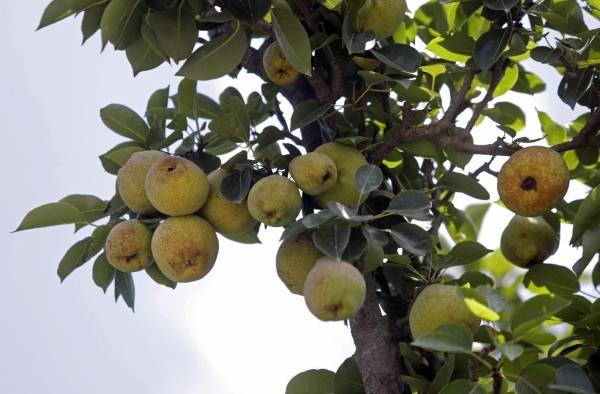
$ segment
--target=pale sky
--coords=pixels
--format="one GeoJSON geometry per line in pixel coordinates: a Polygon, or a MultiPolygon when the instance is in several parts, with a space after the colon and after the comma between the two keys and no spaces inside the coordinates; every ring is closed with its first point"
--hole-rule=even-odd
{"type": "MultiPolygon", "coordinates": [[[[101,55],[98,36],[82,47],[79,23],[71,19],[35,33],[35,27],[48,0],[13,1],[3,7],[3,22],[0,26],[2,60],[0,67],[4,96],[0,101],[1,135],[7,148],[0,157],[1,168],[6,168],[0,211],[0,250],[6,251],[0,303],[4,318],[0,326],[0,392],[8,394],[59,393],[66,394],[120,392],[233,394],[244,393],[282,394],[291,376],[310,368],[336,369],[354,351],[349,331],[342,323],[321,323],[308,312],[301,297],[290,294],[276,276],[274,258],[281,229],[274,229],[261,233],[262,245],[245,246],[221,239],[220,255],[214,268],[202,281],[181,285],[174,291],[154,284],[144,273],[136,274],[136,314],[120,303],[115,305],[112,294],[104,295],[91,280],[91,261],[60,284],[55,268],[69,246],[82,237],[67,226],[10,234],[29,209],[74,193],[87,193],[109,199],[114,189],[114,177],[104,172],[97,157],[123,139],[106,129],[98,117],[100,108],[112,102],[123,103],[142,113],[150,92],[168,85],[176,87],[175,69],[167,66],[133,78],[124,54],[108,49],[101,55]]],[[[551,95],[551,104],[539,96],[511,95],[528,115],[527,135],[537,136],[541,133],[532,105],[549,112],[556,120],[566,122],[577,115],[551,95]]],[[[495,206],[485,222],[481,241],[488,249],[497,247],[500,232],[512,215],[495,206]]],[[[549,262],[571,264],[577,254],[565,247],[570,229],[563,236],[562,249],[549,262]]],[[[200,82],[199,90],[212,96],[232,81],[200,82]]],[[[539,66],[552,93],[556,88],[556,75],[549,67],[539,66]]],[[[257,88],[257,78],[248,83],[232,82],[245,93],[257,88]]],[[[573,185],[567,199],[579,197],[585,188],[573,185]]],[[[497,199],[493,179],[485,178],[483,182],[497,199]]],[[[485,140],[494,135],[493,126],[486,122],[481,127],[490,129],[485,140]]],[[[466,197],[459,200],[465,204],[477,202],[466,197]]],[[[414,10],[417,2],[408,2],[414,10]]]]}

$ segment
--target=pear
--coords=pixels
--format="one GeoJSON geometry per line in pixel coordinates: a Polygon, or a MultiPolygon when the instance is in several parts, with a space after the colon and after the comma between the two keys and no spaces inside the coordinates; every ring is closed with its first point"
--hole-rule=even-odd
{"type": "Polygon", "coordinates": [[[280,175],[270,175],[260,180],[253,185],[248,195],[248,209],[253,218],[261,222],[270,226],[285,226],[293,222],[298,215],[302,207],[302,200],[298,188],[288,179],[280,175]]]}
{"type": "Polygon", "coordinates": [[[145,191],[152,205],[161,213],[172,216],[179,216],[192,214],[199,210],[206,201],[209,190],[208,178],[201,168],[191,161],[181,157],[167,156],[153,163],[148,172],[145,181],[145,191]]]}
{"type": "Polygon", "coordinates": [[[319,195],[331,189],[337,183],[337,170],[335,164],[331,158],[324,154],[316,152],[311,152],[305,155],[295,157],[290,163],[289,168],[290,174],[300,189],[310,195],[319,195]]]}
{"type": "Polygon", "coordinates": [[[362,7],[358,10],[356,18],[356,24],[359,31],[366,31],[370,30],[374,32],[377,39],[381,40],[393,35],[396,30],[400,27],[406,11],[406,0],[366,0],[362,7]]]}
{"type": "Polygon", "coordinates": [[[221,194],[221,185],[222,181],[230,172],[225,169],[217,169],[208,175],[210,189],[208,197],[200,212],[203,217],[214,227],[216,231],[226,236],[236,236],[250,231],[257,223],[255,219],[251,216],[247,206],[247,198],[239,203],[235,203],[228,200],[221,194]]]}
{"type": "Polygon", "coordinates": [[[323,257],[318,260],[307,276],[304,285],[303,293],[308,309],[319,319],[325,321],[335,321],[344,320],[353,317],[363,305],[366,293],[366,284],[363,276],[357,268],[346,262],[333,260],[327,257],[323,257]]]}
{"type": "Polygon", "coordinates": [[[295,294],[302,295],[306,277],[318,260],[325,255],[319,249],[315,247],[309,233],[302,233],[302,234],[285,239],[278,250],[276,257],[276,266],[278,276],[291,292],[295,294]]]}
{"type": "Polygon", "coordinates": [[[293,83],[299,78],[299,73],[286,58],[281,48],[277,42],[274,42],[268,46],[263,55],[263,67],[266,75],[275,84],[282,86],[288,85],[293,83]]]}
{"type": "Polygon", "coordinates": [[[361,152],[352,147],[340,144],[341,143],[331,142],[320,146],[314,151],[330,157],[333,161],[337,170],[337,181],[334,187],[314,198],[322,208],[326,208],[329,201],[336,201],[346,206],[352,207],[356,207],[364,202],[369,195],[360,195],[356,183],[355,176],[358,169],[367,163],[367,161],[361,152]]]}
{"type": "Polygon", "coordinates": [[[138,214],[147,214],[157,211],[150,202],[145,192],[144,184],[147,173],[150,167],[158,160],[166,156],[165,152],[148,150],[133,153],[123,166],[119,170],[117,174],[117,186],[120,196],[127,207],[138,214]]]}
{"type": "Polygon", "coordinates": [[[502,167],[498,175],[497,188],[501,199],[507,208],[518,215],[530,217],[542,215],[557,205],[565,195],[569,186],[569,171],[561,155],[550,148],[538,146],[533,146],[516,151],[502,167]]]}
{"type": "Polygon", "coordinates": [[[105,252],[108,262],[116,269],[123,272],[133,272],[142,270],[149,266],[152,262],[151,245],[152,233],[144,224],[137,220],[133,219],[122,222],[114,226],[109,233],[105,242],[105,252]]]}
{"type": "Polygon", "coordinates": [[[425,334],[432,331],[441,326],[449,324],[464,324],[474,331],[479,327],[481,320],[471,312],[465,303],[462,295],[458,287],[450,285],[437,284],[433,284],[424,288],[418,295],[414,301],[409,314],[409,325],[413,338],[416,339],[425,334]]]}
{"type": "Polygon", "coordinates": [[[504,230],[501,237],[501,252],[507,259],[516,265],[523,268],[528,268],[543,261],[556,252],[559,242],[559,238],[551,226],[541,217],[524,217],[515,215],[504,230]]]}
{"type": "Polygon", "coordinates": [[[166,277],[176,282],[191,282],[202,278],[212,269],[217,257],[219,245],[215,230],[206,220],[194,215],[189,215],[168,218],[157,227],[152,238],[151,245],[152,254],[159,269],[166,277]]]}

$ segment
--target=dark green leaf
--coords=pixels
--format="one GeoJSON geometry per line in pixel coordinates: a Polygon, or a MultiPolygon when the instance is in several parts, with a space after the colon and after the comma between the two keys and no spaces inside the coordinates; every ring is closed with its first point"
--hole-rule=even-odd
{"type": "Polygon", "coordinates": [[[167,278],[160,270],[156,264],[152,264],[145,270],[148,275],[152,280],[158,284],[160,284],[175,290],[177,283],[167,278]]]}
{"type": "Polygon", "coordinates": [[[532,49],[530,54],[532,59],[544,64],[552,63],[558,59],[562,54],[562,50],[559,48],[551,48],[544,46],[539,46],[532,49]]]}
{"type": "Polygon", "coordinates": [[[521,1],[519,0],[483,0],[483,4],[487,7],[494,10],[505,11],[507,12],[521,1]]]}
{"type": "Polygon", "coordinates": [[[100,114],[103,123],[110,129],[118,134],[143,144],[146,140],[149,129],[145,121],[135,112],[126,106],[118,104],[111,104],[101,109],[100,114]]]}
{"type": "Polygon", "coordinates": [[[293,377],[286,386],[285,394],[333,394],[334,386],[335,373],[331,371],[323,369],[318,370],[307,370],[293,377]]]}
{"type": "Polygon", "coordinates": [[[330,107],[330,104],[320,104],[316,99],[311,99],[301,103],[294,107],[294,110],[291,117],[290,128],[291,131],[301,128],[323,117],[330,107]]]}
{"type": "Polygon", "coordinates": [[[497,102],[493,108],[486,108],[482,113],[501,126],[509,127],[511,129],[517,132],[522,130],[525,125],[525,114],[521,108],[513,103],[505,102],[497,102]]]}
{"type": "Polygon", "coordinates": [[[578,366],[573,364],[566,364],[557,369],[553,382],[548,387],[552,389],[573,393],[584,394],[592,394],[596,393],[595,389],[586,373],[578,366]]]}
{"type": "Polygon", "coordinates": [[[458,379],[451,382],[443,388],[440,392],[440,394],[466,394],[464,393],[473,394],[486,394],[486,391],[478,384],[470,381],[466,379],[458,379]]]}
{"type": "Polygon", "coordinates": [[[100,218],[105,216],[104,213],[107,207],[107,202],[95,196],[77,194],[67,196],[60,200],[59,202],[67,203],[77,208],[83,215],[85,219],[85,223],[76,223],[76,229],[82,228],[85,224],[92,223],[100,218]]]}
{"type": "Polygon", "coordinates": [[[115,273],[115,300],[120,296],[122,297],[128,307],[130,307],[134,312],[135,294],[135,289],[133,279],[131,273],[127,273],[116,270],[115,273]]]}
{"type": "Polygon", "coordinates": [[[567,268],[559,265],[543,263],[535,265],[528,270],[523,280],[524,285],[527,286],[532,283],[539,287],[545,287],[553,293],[561,295],[572,294],[580,290],[580,288],[578,279],[574,272],[567,268]]]}
{"type": "Polygon", "coordinates": [[[112,42],[116,49],[123,50],[130,46],[140,35],[142,20],[145,9],[145,5],[138,0],[111,0],[103,14],[100,25],[102,33],[102,41],[104,46],[108,42],[112,42]]]}
{"type": "Polygon", "coordinates": [[[600,185],[594,188],[582,202],[577,210],[573,223],[573,231],[570,243],[573,245],[579,241],[587,229],[600,222],[600,185]]]}
{"type": "Polygon", "coordinates": [[[582,257],[573,265],[573,270],[577,276],[581,276],[587,267],[589,263],[593,258],[600,250],[600,225],[597,225],[586,230],[583,235],[581,244],[583,248],[582,257]]]}
{"type": "Polygon", "coordinates": [[[334,394],[365,394],[365,391],[362,378],[353,357],[350,357],[341,364],[336,373],[334,381],[334,394]]]}
{"type": "Polygon", "coordinates": [[[436,374],[434,379],[429,386],[427,393],[434,394],[439,393],[441,389],[449,383],[451,378],[454,371],[455,363],[455,356],[451,353],[447,358],[443,365],[436,374]]]}
{"type": "Polygon", "coordinates": [[[335,223],[320,225],[317,230],[313,232],[312,237],[313,242],[317,248],[330,257],[340,260],[349,242],[351,229],[350,225],[345,222],[340,223],[335,223]]]}
{"type": "Polygon", "coordinates": [[[107,289],[112,282],[114,278],[115,274],[115,270],[109,263],[104,253],[101,253],[96,259],[93,266],[93,280],[96,285],[102,289],[105,294],[107,289]]]}
{"type": "Polygon", "coordinates": [[[53,0],[45,9],[38,27],[40,29],[59,21],[70,16],[107,1],[109,0],[53,0]]]}
{"type": "Polygon", "coordinates": [[[132,67],[134,77],[141,72],[154,69],[164,62],[164,58],[158,53],[140,36],[140,37],[127,48],[126,53],[128,59],[132,67]]]}
{"type": "Polygon", "coordinates": [[[275,4],[271,11],[273,29],[278,42],[286,58],[298,72],[310,76],[312,68],[311,63],[311,50],[309,38],[303,26],[297,17],[291,11],[288,7],[281,5],[275,4]]]}
{"type": "Polygon", "coordinates": [[[250,189],[252,179],[251,178],[251,173],[248,169],[240,172],[238,171],[233,172],[224,177],[221,183],[221,193],[227,200],[238,204],[245,199],[250,189]]]}
{"type": "Polygon", "coordinates": [[[420,227],[416,225],[408,223],[400,223],[390,229],[390,234],[396,243],[403,249],[413,254],[422,256],[427,254],[431,250],[433,246],[431,238],[427,232],[420,227]]]}
{"type": "Polygon", "coordinates": [[[271,6],[271,0],[247,0],[243,1],[237,0],[224,0],[224,4],[227,10],[235,17],[251,24],[252,25],[261,20],[266,14],[271,6]]]}
{"type": "Polygon", "coordinates": [[[400,71],[408,73],[415,73],[418,69],[421,63],[421,58],[420,53],[409,45],[397,44],[390,44],[379,50],[372,50],[373,55],[380,61],[389,66],[400,71]]]}
{"type": "Polygon", "coordinates": [[[363,195],[367,194],[375,190],[380,186],[383,181],[383,174],[380,168],[372,164],[365,164],[358,169],[355,174],[355,181],[357,190],[363,195]]]}
{"type": "Polygon", "coordinates": [[[69,204],[60,202],[54,203],[45,204],[30,211],[25,217],[15,231],[21,231],[36,228],[75,223],[85,223],[86,221],[85,216],[75,207],[69,204]]]}
{"type": "Polygon", "coordinates": [[[198,35],[198,30],[192,14],[186,11],[186,7],[174,7],[166,12],[153,12],[149,14],[147,20],[154,33],[160,47],[163,53],[177,61],[183,60],[190,56],[197,41],[198,35]]]}
{"type": "Polygon", "coordinates": [[[82,22],[81,28],[83,37],[83,44],[100,29],[100,22],[103,14],[109,2],[104,2],[100,4],[86,9],[84,15],[82,22]]]}
{"type": "Polygon", "coordinates": [[[387,211],[407,217],[419,220],[430,220],[432,217],[430,210],[432,205],[429,198],[425,192],[416,190],[405,190],[398,193],[390,202],[387,211]]]}
{"type": "Polygon", "coordinates": [[[490,199],[490,196],[487,190],[479,183],[471,177],[463,174],[452,172],[448,172],[442,176],[442,177],[438,182],[438,186],[445,186],[456,192],[460,192],[477,199],[486,200],[490,199]]]}
{"type": "Polygon", "coordinates": [[[573,109],[578,101],[584,96],[592,84],[594,73],[594,67],[588,67],[588,68],[575,71],[567,71],[563,76],[558,88],[558,95],[561,99],[564,102],[573,109]]]}
{"type": "Polygon", "coordinates": [[[430,350],[444,352],[470,352],[472,347],[473,340],[473,336],[470,329],[466,325],[451,324],[440,327],[433,331],[424,334],[415,340],[412,344],[419,347],[430,350]]]}
{"type": "Polygon", "coordinates": [[[448,261],[443,265],[446,267],[463,265],[471,263],[480,259],[492,251],[486,248],[478,242],[472,241],[464,241],[455,245],[448,255],[448,261]]]}
{"type": "Polygon", "coordinates": [[[478,67],[485,71],[489,70],[492,66],[500,57],[509,43],[511,35],[511,30],[507,28],[503,29],[499,29],[491,30],[483,34],[476,42],[474,51],[473,58],[478,67]]]}
{"type": "Polygon", "coordinates": [[[62,259],[59,264],[57,272],[61,282],[76,269],[82,265],[87,261],[87,252],[89,245],[91,241],[91,237],[87,237],[77,242],[71,246],[62,259]]]}
{"type": "Polygon", "coordinates": [[[563,309],[570,305],[570,302],[551,293],[546,295],[538,295],[533,297],[519,305],[513,314],[511,324],[514,338],[520,337],[563,309]]]}

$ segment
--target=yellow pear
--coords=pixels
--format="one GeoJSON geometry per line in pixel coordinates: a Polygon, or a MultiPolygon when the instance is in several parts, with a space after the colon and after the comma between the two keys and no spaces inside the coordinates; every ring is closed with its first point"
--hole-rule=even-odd
{"type": "Polygon", "coordinates": [[[362,7],[358,10],[356,18],[356,24],[359,31],[366,31],[370,30],[374,32],[377,39],[381,40],[390,36],[398,29],[404,17],[406,10],[406,0],[366,0],[362,7]]]}
{"type": "Polygon", "coordinates": [[[276,266],[278,276],[291,292],[295,294],[302,295],[306,277],[319,258],[324,257],[324,255],[319,249],[315,247],[309,233],[305,233],[285,239],[278,250],[276,257],[276,266]]]}
{"type": "Polygon", "coordinates": [[[364,202],[369,195],[361,195],[356,186],[355,175],[358,169],[367,163],[367,161],[361,152],[352,147],[340,144],[341,143],[331,142],[320,146],[314,151],[330,157],[335,164],[337,171],[337,181],[334,187],[323,193],[315,197],[316,202],[323,208],[327,208],[327,202],[332,201],[336,201],[346,206],[352,207],[356,207],[364,202]]]}
{"type": "Polygon", "coordinates": [[[449,324],[466,324],[473,332],[479,327],[481,320],[471,312],[465,303],[461,292],[458,287],[450,285],[437,284],[433,284],[428,286],[419,293],[412,306],[409,315],[409,323],[411,332],[414,339],[434,330],[441,326],[449,324]]]}
{"type": "Polygon", "coordinates": [[[561,155],[550,148],[538,146],[533,146],[516,151],[502,167],[498,176],[497,187],[501,199],[508,209],[521,216],[540,216],[557,205],[565,195],[569,186],[569,171],[561,155]]]}
{"type": "Polygon", "coordinates": [[[145,181],[145,191],[151,203],[157,210],[166,215],[175,216],[189,215],[199,210],[206,201],[209,190],[208,178],[201,168],[191,161],[181,157],[167,156],[153,163],[148,172],[145,181]]]}
{"type": "Polygon", "coordinates": [[[337,170],[335,164],[331,158],[324,154],[316,152],[311,152],[305,155],[295,157],[290,163],[289,168],[290,174],[300,189],[310,195],[319,195],[331,189],[337,183],[337,170]]]}
{"type": "Polygon", "coordinates": [[[270,175],[260,180],[253,185],[248,195],[248,209],[253,218],[261,222],[270,226],[285,226],[293,222],[298,215],[302,207],[302,200],[298,188],[287,178],[280,175],[270,175]]]}
{"type": "Polygon", "coordinates": [[[113,227],[106,238],[105,247],[105,252],[108,262],[116,269],[123,272],[133,272],[143,270],[152,263],[151,244],[152,233],[144,224],[137,220],[128,220],[118,224],[113,227]]]}
{"type": "Polygon", "coordinates": [[[176,282],[191,282],[202,278],[212,269],[217,257],[219,245],[215,230],[206,220],[194,215],[171,217],[160,224],[155,231],[151,243],[152,254],[159,269],[166,277],[176,282]]]}
{"type": "Polygon", "coordinates": [[[200,212],[203,217],[214,227],[216,231],[227,236],[236,236],[250,231],[257,223],[254,218],[250,215],[247,205],[247,199],[245,199],[238,204],[227,200],[221,193],[221,185],[222,181],[230,172],[225,169],[217,169],[208,175],[210,189],[208,197],[200,212]]]}
{"type": "Polygon", "coordinates": [[[319,319],[325,321],[337,321],[350,318],[356,314],[364,303],[366,292],[366,284],[363,276],[357,268],[347,262],[334,260],[327,257],[323,257],[317,261],[305,280],[303,292],[308,309],[319,319]]]}
{"type": "Polygon", "coordinates": [[[152,164],[158,160],[166,156],[166,154],[160,151],[149,151],[134,152],[127,161],[119,170],[117,174],[117,185],[119,193],[123,201],[129,209],[139,214],[147,214],[157,211],[150,202],[145,192],[144,184],[147,173],[152,164]]]}
{"type": "Polygon", "coordinates": [[[263,57],[263,64],[264,70],[268,78],[274,83],[282,86],[294,83],[299,78],[299,73],[286,58],[281,48],[277,42],[273,42],[265,51],[263,57]]]}
{"type": "Polygon", "coordinates": [[[501,252],[507,259],[519,267],[528,268],[536,264],[541,263],[555,252],[558,247],[559,239],[552,227],[541,217],[524,217],[515,215],[504,230],[501,237],[501,252]]]}

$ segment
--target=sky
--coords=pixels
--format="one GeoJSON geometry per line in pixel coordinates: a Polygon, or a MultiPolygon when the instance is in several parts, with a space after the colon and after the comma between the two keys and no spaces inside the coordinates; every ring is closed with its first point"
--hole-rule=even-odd
{"type": "MultiPolygon", "coordinates": [[[[349,331],[342,323],[321,323],[308,312],[301,297],[291,295],[276,276],[274,259],[281,230],[275,228],[261,233],[262,245],[239,245],[220,238],[220,254],[214,269],[202,281],[180,285],[175,291],[155,284],[142,273],[136,275],[136,314],[119,302],[116,306],[112,294],[105,295],[91,281],[91,262],[76,271],[61,285],[55,270],[66,249],[84,235],[74,235],[70,225],[11,234],[29,209],[74,193],[92,194],[105,198],[112,196],[115,178],[104,172],[97,157],[123,140],[100,123],[99,109],[112,102],[122,103],[142,113],[148,96],[158,88],[177,85],[174,68],[166,66],[134,78],[124,55],[108,49],[101,55],[98,36],[82,47],[78,21],[70,19],[35,33],[38,20],[48,0],[13,1],[3,7],[0,73],[5,94],[0,99],[1,135],[7,149],[0,156],[0,168],[6,168],[0,200],[0,250],[4,251],[0,307],[4,315],[1,325],[0,392],[9,394],[52,393],[95,393],[118,392],[235,394],[246,393],[283,394],[287,381],[298,372],[314,368],[336,369],[354,350],[349,331]]],[[[515,94],[503,97],[524,107],[528,123],[525,135],[537,136],[541,134],[533,106],[548,112],[556,121],[567,122],[577,115],[550,94],[550,101],[515,94]]],[[[512,215],[495,205],[484,223],[481,241],[488,248],[498,247],[498,228],[503,228],[512,215]]],[[[200,92],[213,96],[232,82],[245,93],[257,88],[258,80],[251,76],[242,83],[223,80],[199,83],[200,92]]],[[[567,264],[576,260],[577,252],[565,246],[571,229],[566,226],[561,249],[549,262],[567,264]]],[[[552,69],[536,65],[553,93],[558,80],[552,69]]],[[[586,188],[572,184],[567,200],[581,197],[586,188]]],[[[486,122],[479,127],[491,129],[478,142],[493,139],[493,124],[486,122]]],[[[493,179],[489,177],[482,180],[497,200],[493,179]]],[[[457,200],[460,205],[477,202],[466,197],[457,200]]],[[[419,2],[408,2],[413,10],[419,2]]]]}

